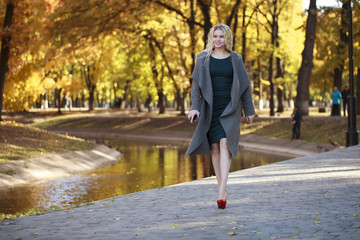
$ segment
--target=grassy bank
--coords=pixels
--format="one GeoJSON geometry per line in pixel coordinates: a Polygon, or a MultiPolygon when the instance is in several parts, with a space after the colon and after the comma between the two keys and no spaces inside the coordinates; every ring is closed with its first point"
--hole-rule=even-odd
{"type": "Polygon", "coordinates": [[[6,122],[0,122],[0,162],[25,158],[45,153],[75,150],[83,150],[88,149],[92,144],[81,139],[62,135],[54,133],[34,127],[11,121],[6,122]]]}
{"type": "MultiPolygon", "coordinates": [[[[126,133],[143,134],[153,133],[154,134],[169,134],[182,136],[186,133],[192,133],[194,130],[194,126],[191,126],[185,116],[170,116],[162,117],[158,115],[114,115],[110,114],[106,116],[95,115],[87,116],[80,116],[72,115],[50,118],[44,121],[34,124],[38,126],[56,130],[61,129],[66,131],[73,129],[84,131],[89,131],[126,133]]],[[[301,139],[309,142],[328,143],[336,143],[342,146],[346,145],[346,133],[348,129],[348,119],[343,117],[315,116],[303,117],[301,128],[301,139]]],[[[291,139],[292,135],[292,127],[290,117],[291,113],[290,111],[276,117],[256,117],[254,123],[250,125],[242,124],[241,129],[242,134],[253,134],[286,139],[291,139]]],[[[357,126],[360,126],[360,118],[358,118],[357,126]]]]}
{"type": "MultiPolygon", "coordinates": [[[[347,118],[335,117],[304,117],[301,126],[301,139],[309,142],[326,143],[336,143],[342,146],[346,146],[346,133],[348,129],[348,122],[347,118]]],[[[243,127],[243,134],[249,133],[266,136],[287,139],[291,139],[292,135],[292,127],[290,118],[282,118],[278,119],[258,119],[251,125],[243,127]]],[[[358,127],[360,123],[360,119],[358,117],[357,123],[358,127]]]]}

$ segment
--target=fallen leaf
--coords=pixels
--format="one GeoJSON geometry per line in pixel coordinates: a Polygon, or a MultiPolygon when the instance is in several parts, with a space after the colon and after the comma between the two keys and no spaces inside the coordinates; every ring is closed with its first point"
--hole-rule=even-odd
{"type": "Polygon", "coordinates": [[[170,226],[174,228],[180,224],[170,224],[170,226]]]}
{"type": "Polygon", "coordinates": [[[16,225],[16,223],[12,222],[6,222],[5,225],[16,225]]]}
{"type": "Polygon", "coordinates": [[[229,224],[236,224],[238,222],[235,222],[231,220],[230,220],[226,223],[229,224]]]}
{"type": "Polygon", "coordinates": [[[238,234],[235,232],[231,232],[227,234],[230,236],[234,236],[238,234]]]}

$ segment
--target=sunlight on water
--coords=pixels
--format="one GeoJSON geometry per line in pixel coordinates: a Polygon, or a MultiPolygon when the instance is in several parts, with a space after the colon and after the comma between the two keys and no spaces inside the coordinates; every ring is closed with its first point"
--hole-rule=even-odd
{"type": "MultiPolygon", "coordinates": [[[[134,192],[166,186],[211,176],[214,175],[210,156],[193,156],[183,160],[186,150],[187,145],[155,145],[125,141],[111,141],[112,146],[121,149],[124,153],[123,157],[116,163],[97,170],[75,175],[65,178],[58,179],[44,183],[32,184],[6,189],[0,189],[0,212],[5,213],[13,213],[26,210],[32,208],[38,208],[42,209],[54,206],[67,206],[75,204],[84,203],[134,192]]],[[[290,157],[244,151],[240,151],[238,159],[232,161],[231,171],[235,171],[289,159],[290,157]]]]}

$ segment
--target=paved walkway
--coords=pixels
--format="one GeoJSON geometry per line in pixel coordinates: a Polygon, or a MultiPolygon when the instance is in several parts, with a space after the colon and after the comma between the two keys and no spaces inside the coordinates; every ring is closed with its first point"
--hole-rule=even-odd
{"type": "Polygon", "coordinates": [[[103,200],[68,210],[53,211],[37,216],[28,216],[0,223],[0,239],[167,239],[332,239],[360,239],[360,145],[349,148],[340,149],[235,172],[230,175],[228,190],[228,207],[224,210],[217,209],[216,203],[217,191],[216,181],[214,177],[157,189],[150,190],[103,200]]]}

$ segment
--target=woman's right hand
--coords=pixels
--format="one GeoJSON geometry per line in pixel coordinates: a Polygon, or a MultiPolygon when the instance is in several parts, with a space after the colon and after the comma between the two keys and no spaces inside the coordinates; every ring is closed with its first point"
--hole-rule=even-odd
{"type": "Polygon", "coordinates": [[[199,119],[199,115],[200,115],[199,111],[195,110],[190,110],[188,116],[188,118],[191,124],[193,123],[195,115],[196,117],[197,115],[198,120],[199,119]]]}

